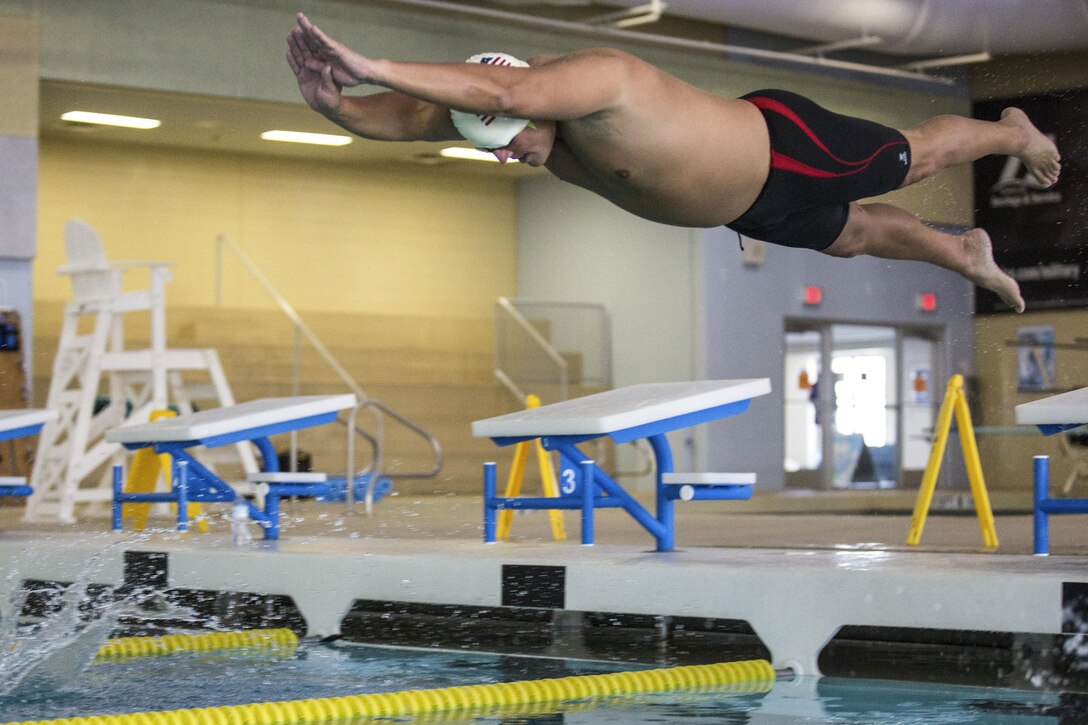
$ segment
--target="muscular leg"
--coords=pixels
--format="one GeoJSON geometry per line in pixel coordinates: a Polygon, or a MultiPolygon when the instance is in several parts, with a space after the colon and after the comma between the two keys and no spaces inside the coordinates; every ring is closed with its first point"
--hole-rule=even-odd
{"type": "Polygon", "coordinates": [[[994,292],[1018,312],[1022,312],[1025,306],[1016,281],[1002,271],[994,260],[989,236],[983,229],[972,229],[961,235],[948,234],[926,226],[910,213],[891,205],[878,203],[864,205],[853,202],[844,231],[824,253],[839,257],[850,257],[864,254],[882,258],[921,261],[931,263],[958,273],[977,285],[994,292]]]}
{"type": "MultiPolygon", "coordinates": [[[[853,204],[844,231],[824,253],[844,257],[866,254],[882,258],[924,261],[957,272],[977,285],[992,291],[1017,312],[1023,312],[1024,302],[1017,283],[1000,269],[994,260],[989,236],[983,229],[972,229],[959,236],[943,233],[926,226],[910,213],[886,204],[853,204]]],[[[1054,143],[1039,131],[1021,110],[1008,107],[996,123],[951,115],[937,116],[902,132],[911,145],[911,167],[902,185],[908,186],[951,166],[970,162],[990,154],[1017,156],[1042,185],[1050,186],[1057,182],[1060,171],[1060,156],[1054,143]]]]}
{"type": "Polygon", "coordinates": [[[1048,187],[1056,183],[1060,170],[1060,156],[1054,144],[1034,126],[1023,112],[1015,108],[1008,108],[1003,113],[1000,121],[991,122],[950,115],[937,116],[902,132],[911,146],[911,168],[902,185],[907,186],[928,177],[949,166],[970,162],[990,154],[1001,154],[1019,157],[1039,182],[1048,187]]]}

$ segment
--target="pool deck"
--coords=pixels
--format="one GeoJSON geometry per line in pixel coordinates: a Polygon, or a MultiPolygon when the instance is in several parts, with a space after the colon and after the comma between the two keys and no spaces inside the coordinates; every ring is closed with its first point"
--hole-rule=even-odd
{"type": "MultiPolygon", "coordinates": [[[[22,579],[85,580],[115,586],[133,582],[128,551],[160,554],[158,576],[172,587],[291,595],[306,618],[310,635],[334,634],[355,599],[482,606],[514,606],[747,620],[771,651],[775,664],[814,674],[818,652],[842,624],[1052,634],[1076,630],[1068,612],[1088,598],[1088,542],[1081,517],[1057,517],[1052,524],[1053,555],[1031,556],[1031,517],[1026,512],[995,517],[1001,547],[985,551],[974,515],[930,515],[919,548],[904,545],[910,512],[796,514],[804,499],[754,502],[746,513],[731,513],[728,506],[698,505],[677,507],[677,552],[654,553],[652,539],[620,512],[600,512],[597,545],[580,546],[574,516],[567,518],[568,542],[551,542],[546,514],[516,515],[510,541],[489,545],[481,542],[481,501],[475,497],[393,497],[378,504],[373,515],[345,515],[343,504],[290,503],[282,540],[235,547],[226,521],[214,521],[211,532],[180,534],[170,530],[111,533],[106,519],[88,520],[62,530],[47,525],[19,523],[20,508],[0,508],[0,559],[22,579]]],[[[871,508],[857,497],[841,508],[871,508]]]]}

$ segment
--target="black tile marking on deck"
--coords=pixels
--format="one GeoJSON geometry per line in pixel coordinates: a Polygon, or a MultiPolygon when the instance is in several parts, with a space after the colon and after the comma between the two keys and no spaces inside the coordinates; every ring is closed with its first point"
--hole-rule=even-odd
{"type": "Polygon", "coordinates": [[[1062,582],[1062,600],[1061,605],[1062,633],[1088,633],[1088,583],[1074,582],[1062,582]]]}
{"type": "Polygon", "coordinates": [[[164,590],[169,587],[168,564],[168,554],[160,552],[125,551],[123,555],[123,585],[120,589],[130,591],[140,589],[164,590]]]}
{"type": "Polygon", "coordinates": [[[549,609],[565,609],[565,566],[516,565],[503,564],[502,569],[502,606],[531,607],[549,609]]]}

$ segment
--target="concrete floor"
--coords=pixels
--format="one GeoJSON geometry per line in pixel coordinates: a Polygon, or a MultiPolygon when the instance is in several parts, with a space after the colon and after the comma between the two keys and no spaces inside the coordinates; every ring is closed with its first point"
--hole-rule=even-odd
{"type": "MultiPolygon", "coordinates": [[[[999,546],[996,550],[985,549],[969,496],[937,493],[918,548],[905,545],[914,503],[914,492],[876,491],[871,492],[788,493],[760,494],[748,502],[679,502],[676,508],[677,548],[718,547],[810,549],[870,549],[943,552],[974,552],[988,554],[1032,554],[1032,520],[1029,500],[1023,495],[992,495],[999,546]]],[[[374,538],[378,539],[477,540],[482,536],[482,506],[480,498],[472,496],[418,496],[394,495],[376,504],[373,514],[368,516],[360,503],[349,516],[342,504],[318,504],[306,501],[284,503],[283,537],[374,538]]],[[[604,510],[597,512],[597,543],[652,548],[654,539],[621,510],[604,510]]],[[[1088,555],[1088,517],[1068,515],[1050,517],[1052,555],[1088,555]]],[[[54,532],[58,531],[107,532],[110,520],[103,514],[85,517],[75,525],[21,522],[22,507],[0,506],[0,531],[54,532]]],[[[517,512],[513,521],[511,542],[546,542],[552,539],[546,512],[517,512]]],[[[578,514],[566,511],[564,518],[568,540],[558,546],[579,547],[578,514]]],[[[229,523],[212,518],[212,535],[229,533],[229,523]]],[[[153,527],[171,527],[171,521],[166,515],[152,518],[153,527]]]]}

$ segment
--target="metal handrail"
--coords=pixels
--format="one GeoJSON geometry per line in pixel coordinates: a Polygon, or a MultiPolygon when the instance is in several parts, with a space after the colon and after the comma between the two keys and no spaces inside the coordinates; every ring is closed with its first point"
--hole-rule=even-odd
{"type": "MultiPolygon", "coordinates": [[[[604,312],[604,305],[568,301],[524,299],[512,300],[506,297],[498,297],[495,306],[513,320],[529,339],[553,361],[560,372],[562,399],[567,400],[569,377],[567,360],[556,349],[522,313],[522,308],[531,307],[564,308],[596,308],[604,312]]],[[[496,340],[494,360],[494,378],[524,406],[527,397],[508,372],[501,367],[502,346],[499,338],[500,320],[496,315],[496,340]]],[[[617,477],[641,477],[652,473],[654,464],[652,458],[637,441],[632,443],[640,460],[637,470],[617,470],[613,475],[617,477]]],[[[606,330],[602,341],[605,346],[602,378],[610,388],[612,379],[610,335],[605,316],[606,330]]]]}
{"type": "Polygon", "coordinates": [[[610,385],[612,380],[611,331],[605,305],[598,303],[577,302],[573,301],[526,298],[520,298],[514,299],[504,298],[517,310],[527,324],[530,324],[523,311],[529,308],[545,308],[553,310],[571,309],[582,310],[595,310],[599,312],[602,318],[603,327],[601,341],[603,346],[602,355],[602,369],[600,378],[606,385],[610,385]]]}
{"type": "Polygon", "coordinates": [[[228,247],[242,263],[246,270],[265,290],[270,295],[277,306],[290,320],[358,398],[367,398],[366,394],[350,374],[337,360],[311,329],[301,318],[293,307],[278,291],[236,243],[224,234],[217,236],[216,299],[216,306],[222,306],[222,246],[228,247]]]}
{"type": "Polygon", "coordinates": [[[508,374],[500,368],[496,367],[493,372],[496,379],[524,408],[527,405],[528,395],[522,391],[508,374]]]}
{"type": "MultiPolygon", "coordinates": [[[[506,297],[497,297],[496,306],[502,310],[524,331],[537,347],[541,349],[555,364],[559,371],[561,397],[565,400],[568,394],[568,363],[543,336],[537,329],[530,324],[510,300],[506,297]]],[[[496,345],[494,361],[494,376],[523,403],[527,396],[502,369],[500,365],[499,354],[499,345],[496,345]]]]}
{"type": "Polygon", "coordinates": [[[435,465],[430,471],[422,472],[399,473],[396,477],[400,479],[422,479],[433,478],[441,471],[443,463],[443,455],[440,443],[435,437],[419,426],[387,405],[375,399],[366,399],[358,402],[352,409],[348,417],[347,457],[345,486],[345,498],[348,513],[352,513],[354,506],[354,482],[357,475],[369,475],[364,501],[366,514],[371,514],[373,507],[373,491],[381,475],[383,419],[381,415],[375,416],[378,423],[378,432],[376,436],[364,436],[372,443],[373,457],[370,464],[356,474],[354,466],[354,443],[355,421],[359,411],[365,408],[373,408],[393,418],[410,430],[426,440],[430,446],[434,455],[435,465]]]}
{"type": "MultiPolygon", "coordinates": [[[[395,476],[401,479],[420,479],[433,478],[441,471],[443,460],[440,446],[437,440],[424,429],[386,404],[370,397],[302,319],[295,309],[279,292],[238,245],[224,233],[217,236],[216,257],[216,305],[222,306],[222,250],[224,246],[231,250],[246,270],[268,293],[276,305],[295,326],[296,332],[305,338],[354,394],[359,401],[350,413],[347,423],[348,450],[345,471],[345,498],[348,512],[353,512],[354,484],[354,443],[356,434],[363,437],[371,444],[372,461],[359,475],[371,475],[366,494],[366,510],[368,514],[372,512],[373,487],[382,474],[381,467],[384,443],[384,415],[388,415],[407,428],[425,438],[435,454],[435,465],[431,471],[402,473],[395,476]],[[373,436],[356,426],[357,413],[365,407],[373,411],[377,433],[373,436]]],[[[291,464],[294,468],[296,456],[294,435],[292,435],[291,464]]],[[[300,365],[296,354],[296,368],[300,365]]]]}

